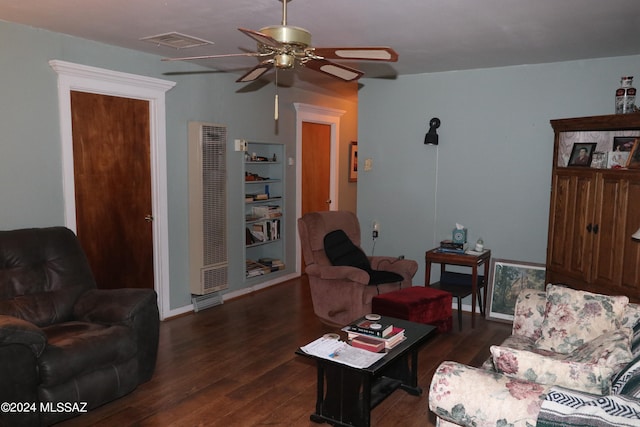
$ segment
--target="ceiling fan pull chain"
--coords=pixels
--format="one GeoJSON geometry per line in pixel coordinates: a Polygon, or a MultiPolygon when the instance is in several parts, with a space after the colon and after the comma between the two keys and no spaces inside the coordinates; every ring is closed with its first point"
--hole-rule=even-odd
{"type": "Polygon", "coordinates": [[[278,88],[278,71],[276,67],[275,74],[275,89],[274,110],[274,120],[277,121],[279,117],[279,109],[278,88]]]}

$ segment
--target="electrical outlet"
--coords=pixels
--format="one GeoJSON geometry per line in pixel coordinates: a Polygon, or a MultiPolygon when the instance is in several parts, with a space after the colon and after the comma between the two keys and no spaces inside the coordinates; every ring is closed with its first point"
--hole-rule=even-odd
{"type": "Polygon", "coordinates": [[[379,238],[378,237],[378,232],[377,230],[373,230],[372,234],[372,238],[375,239],[379,238]]]}

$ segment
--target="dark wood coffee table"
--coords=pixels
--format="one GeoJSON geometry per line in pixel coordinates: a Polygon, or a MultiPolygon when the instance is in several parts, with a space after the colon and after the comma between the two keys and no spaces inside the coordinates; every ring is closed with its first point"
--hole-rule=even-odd
{"type": "Polygon", "coordinates": [[[370,411],[399,387],[412,395],[421,395],[422,389],[417,385],[418,352],[423,344],[437,333],[434,326],[383,316],[381,322],[404,328],[406,339],[400,344],[391,350],[381,359],[367,368],[355,368],[333,361],[310,355],[299,349],[294,353],[315,360],[317,367],[317,390],[316,411],[309,417],[313,422],[322,423],[326,422],[338,426],[370,426],[370,411]]]}

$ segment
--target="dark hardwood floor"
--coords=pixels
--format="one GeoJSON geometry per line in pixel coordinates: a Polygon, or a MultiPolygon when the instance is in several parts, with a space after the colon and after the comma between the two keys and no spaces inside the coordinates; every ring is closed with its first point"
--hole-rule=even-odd
{"type": "MultiPolygon", "coordinates": [[[[314,315],[306,280],[305,276],[226,302],[222,305],[162,322],[160,332],[159,355],[155,374],[151,381],[141,385],[129,395],[59,425],[64,426],[222,426],[318,426],[308,419],[315,407],[316,379],[315,365],[308,359],[295,355],[294,351],[325,333],[337,330],[321,323],[314,315]]],[[[372,411],[372,426],[394,426],[403,427],[435,425],[435,417],[428,411],[428,390],[434,370],[443,360],[454,360],[478,367],[489,355],[489,346],[500,342],[510,334],[510,325],[476,318],[476,329],[470,329],[470,314],[463,314],[463,330],[459,333],[455,314],[453,332],[438,335],[421,349],[419,360],[419,384],[425,391],[418,398],[398,389],[372,411]]]]}

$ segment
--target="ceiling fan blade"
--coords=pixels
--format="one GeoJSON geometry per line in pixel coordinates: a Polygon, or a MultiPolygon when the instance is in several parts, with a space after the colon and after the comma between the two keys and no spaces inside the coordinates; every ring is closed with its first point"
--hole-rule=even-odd
{"type": "Polygon", "coordinates": [[[191,60],[208,59],[228,57],[236,57],[240,56],[255,57],[265,56],[270,54],[265,54],[257,52],[248,52],[244,53],[227,54],[209,55],[197,56],[174,58],[162,58],[161,61],[176,61],[191,60]]]}
{"type": "Polygon", "coordinates": [[[303,63],[305,67],[330,75],[330,76],[339,78],[346,81],[351,81],[359,79],[364,73],[356,69],[339,64],[323,59],[314,59],[303,63]]]}
{"type": "Polygon", "coordinates": [[[271,47],[275,49],[281,49],[284,45],[270,36],[266,34],[257,31],[241,28],[237,29],[258,42],[259,43],[271,47]]]}
{"type": "Polygon", "coordinates": [[[326,59],[362,60],[396,62],[398,59],[398,55],[391,47],[380,47],[368,46],[366,47],[324,47],[312,49],[312,53],[326,59]]]}
{"type": "Polygon", "coordinates": [[[250,70],[238,79],[237,78],[236,82],[250,82],[256,80],[260,77],[265,73],[274,67],[274,60],[270,59],[262,62],[250,70]]]}

